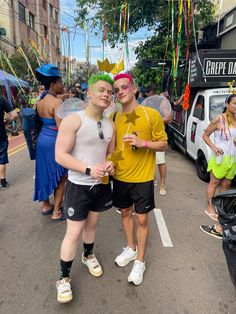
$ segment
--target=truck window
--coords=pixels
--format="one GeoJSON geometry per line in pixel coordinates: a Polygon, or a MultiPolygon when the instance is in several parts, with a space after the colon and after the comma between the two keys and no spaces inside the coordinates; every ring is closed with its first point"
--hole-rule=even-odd
{"type": "Polygon", "coordinates": [[[195,117],[199,119],[200,120],[204,120],[204,96],[200,95],[197,99],[193,113],[193,117],[195,117]]]}
{"type": "Polygon", "coordinates": [[[222,95],[218,95],[210,96],[209,101],[209,115],[210,121],[215,117],[223,112],[223,111],[225,107],[225,100],[227,96],[226,94],[222,95]]]}
{"type": "Polygon", "coordinates": [[[187,112],[188,111],[183,110],[182,106],[180,105],[175,105],[172,110],[172,123],[171,123],[173,127],[182,133],[184,132],[185,127],[185,123],[187,112]]]}

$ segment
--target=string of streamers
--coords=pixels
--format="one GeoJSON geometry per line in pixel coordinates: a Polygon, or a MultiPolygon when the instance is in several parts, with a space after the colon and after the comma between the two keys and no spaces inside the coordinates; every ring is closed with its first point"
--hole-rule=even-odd
{"type": "Polygon", "coordinates": [[[166,39],[166,45],[164,53],[163,63],[163,67],[161,76],[161,80],[163,79],[165,64],[167,52],[168,51],[169,41],[170,25],[170,3],[168,0],[168,15],[167,30],[167,35],[165,39],[166,39]]]}
{"type": "Polygon", "coordinates": [[[49,44],[49,40],[48,36],[44,36],[44,34],[41,34],[40,36],[42,40],[43,44],[43,56],[44,60],[47,60],[48,58],[48,53],[47,44],[49,44]]]}
{"type": "Polygon", "coordinates": [[[107,37],[107,34],[105,21],[104,14],[102,17],[102,30],[103,34],[102,43],[102,61],[104,61],[105,49],[105,45],[107,37]]]}
{"type": "Polygon", "coordinates": [[[232,126],[232,124],[229,113],[228,108],[227,108],[226,112],[226,119],[225,119],[225,116],[223,114],[220,116],[221,120],[221,123],[223,127],[221,130],[221,134],[222,138],[224,134],[226,140],[230,139],[227,137],[231,135],[230,129],[229,128],[231,124],[232,126]],[[225,120],[228,119],[227,120],[227,121],[225,120]]]}
{"type": "Polygon", "coordinates": [[[189,0],[184,0],[184,14],[185,28],[185,32],[187,39],[187,44],[186,57],[187,62],[189,58],[189,56],[190,41],[191,31],[192,16],[191,13],[191,1],[189,0]]]}
{"type": "Polygon", "coordinates": [[[120,38],[119,43],[120,49],[119,47],[120,56],[119,61],[116,63],[110,63],[108,59],[104,59],[105,43],[107,38],[107,34],[105,20],[104,14],[101,18],[102,22],[102,30],[103,34],[102,45],[103,43],[102,50],[102,63],[99,59],[97,62],[99,71],[103,71],[114,74],[115,75],[124,70],[124,46],[126,51],[127,63],[130,67],[129,49],[127,32],[129,28],[129,7],[128,0],[127,1],[123,3],[120,7],[120,15],[119,26],[120,38]]]}
{"type": "Polygon", "coordinates": [[[125,46],[126,50],[127,62],[128,67],[130,67],[130,63],[129,50],[128,40],[128,36],[126,34],[125,39],[125,46]]]}
{"type": "Polygon", "coordinates": [[[33,71],[29,60],[23,50],[22,47],[20,47],[19,45],[18,50],[24,59],[28,67],[29,71],[30,71],[32,76],[34,79],[34,80],[36,79],[33,71]]]}
{"type": "MultiPolygon", "coordinates": [[[[179,0],[178,3],[179,10],[178,13],[177,33],[177,38],[175,50],[173,54],[173,73],[172,73],[174,81],[174,86],[175,94],[177,94],[176,89],[176,81],[178,73],[178,68],[180,53],[181,42],[182,36],[182,30],[183,12],[183,0],[179,0]]],[[[174,11],[174,7],[172,7],[172,12],[174,11]]],[[[173,5],[173,0],[172,3],[173,5]]]]}
{"type": "Polygon", "coordinates": [[[120,14],[120,27],[119,29],[121,34],[125,35],[127,33],[129,26],[129,8],[128,1],[127,1],[121,5],[120,14]]]}
{"type": "Polygon", "coordinates": [[[175,56],[174,41],[174,0],[172,0],[171,7],[171,18],[172,26],[171,35],[172,51],[172,77],[173,75],[173,68],[175,68],[175,56]]]}
{"type": "Polygon", "coordinates": [[[206,78],[202,63],[200,58],[199,55],[197,44],[195,23],[194,12],[194,0],[191,0],[191,4],[192,20],[192,24],[194,39],[194,41],[196,52],[197,57],[199,64],[201,67],[202,74],[204,78],[205,83],[206,82],[206,78]]]}
{"type": "Polygon", "coordinates": [[[126,53],[127,64],[129,68],[130,65],[129,48],[128,40],[128,36],[127,33],[129,29],[129,22],[130,12],[129,8],[130,8],[128,1],[129,0],[127,0],[121,4],[120,11],[120,23],[119,27],[120,33],[120,57],[118,65],[117,63],[117,68],[113,74],[117,74],[123,70],[124,70],[124,49],[126,53]],[[122,37],[123,37],[124,43],[124,45],[122,41],[122,37]]]}
{"type": "Polygon", "coordinates": [[[71,69],[72,65],[70,61],[71,54],[70,37],[70,30],[68,26],[62,26],[61,30],[62,32],[62,36],[64,44],[64,53],[66,61],[66,85],[67,87],[70,85],[71,75],[71,69]]]}
{"type": "Polygon", "coordinates": [[[38,48],[37,47],[36,43],[32,40],[29,42],[31,42],[32,50],[35,56],[39,66],[43,65],[41,64],[43,63],[39,60],[42,60],[44,63],[44,60],[41,54],[40,53],[38,48]]]}

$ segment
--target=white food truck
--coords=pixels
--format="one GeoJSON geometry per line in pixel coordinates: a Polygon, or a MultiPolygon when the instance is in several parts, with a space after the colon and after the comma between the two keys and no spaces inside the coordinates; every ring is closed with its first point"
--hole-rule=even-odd
{"type": "Polygon", "coordinates": [[[202,138],[203,133],[210,122],[215,116],[223,112],[225,105],[225,99],[230,93],[228,83],[236,78],[236,50],[200,50],[198,57],[196,53],[191,56],[189,67],[190,99],[188,111],[183,110],[182,105],[177,105],[172,108],[173,116],[172,122],[169,126],[169,138],[171,147],[180,149],[183,153],[187,154],[196,161],[196,168],[199,178],[204,181],[209,181],[209,175],[207,172],[207,165],[210,154],[210,149],[205,143],[202,138]]]}

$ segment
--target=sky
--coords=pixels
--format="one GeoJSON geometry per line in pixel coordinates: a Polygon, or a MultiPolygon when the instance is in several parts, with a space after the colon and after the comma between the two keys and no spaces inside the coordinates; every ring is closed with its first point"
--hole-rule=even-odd
{"type": "MultiPolygon", "coordinates": [[[[76,16],[75,12],[76,8],[76,0],[61,0],[61,13],[61,26],[69,26],[72,33],[70,34],[71,40],[71,55],[79,61],[86,61],[85,44],[86,40],[86,36],[84,30],[77,27],[75,31],[73,28],[75,26],[74,17],[76,16]]],[[[89,37],[90,53],[90,64],[97,64],[97,59],[102,60],[102,41],[101,43],[102,34],[101,32],[96,36],[95,32],[90,32],[88,36],[89,37]]],[[[129,56],[130,66],[134,65],[136,61],[136,57],[134,52],[134,48],[137,47],[139,43],[145,40],[149,36],[150,38],[151,34],[144,28],[135,33],[129,36],[129,56]]],[[[119,61],[119,56],[120,54],[118,49],[111,49],[108,44],[105,48],[105,58],[107,57],[109,61],[114,63],[119,61]]],[[[62,40],[62,49],[63,55],[68,55],[68,39],[66,39],[65,33],[63,33],[62,40]]],[[[125,58],[126,69],[128,67],[127,62],[127,58],[125,58]]]]}

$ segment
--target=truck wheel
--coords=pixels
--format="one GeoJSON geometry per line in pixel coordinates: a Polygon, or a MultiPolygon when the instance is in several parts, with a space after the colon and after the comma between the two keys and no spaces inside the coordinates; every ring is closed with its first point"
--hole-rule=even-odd
{"type": "Polygon", "coordinates": [[[196,168],[198,176],[201,180],[205,182],[209,182],[210,176],[210,175],[207,171],[207,167],[208,165],[205,157],[203,153],[201,152],[199,152],[198,155],[198,157],[196,161],[196,168]]]}

